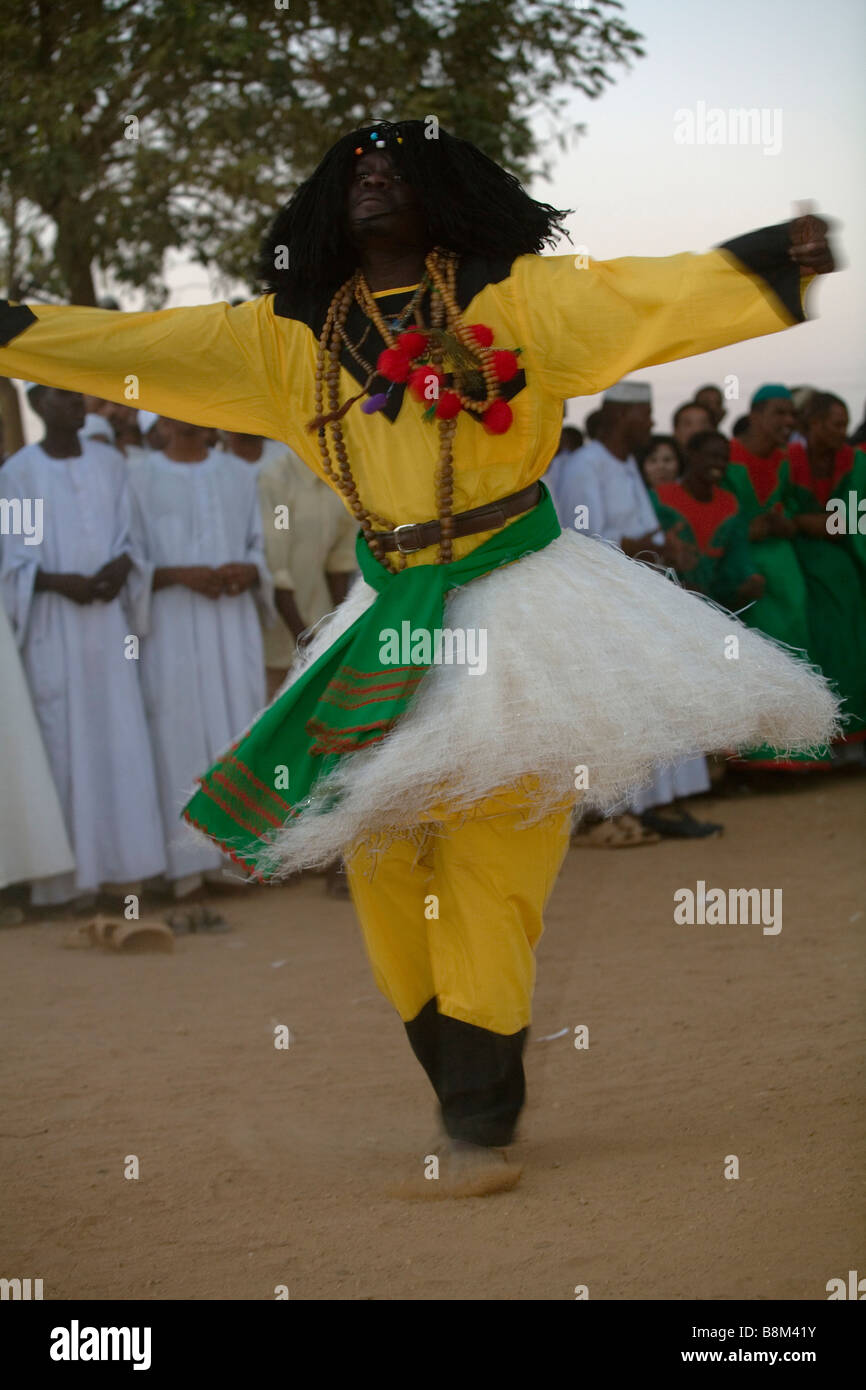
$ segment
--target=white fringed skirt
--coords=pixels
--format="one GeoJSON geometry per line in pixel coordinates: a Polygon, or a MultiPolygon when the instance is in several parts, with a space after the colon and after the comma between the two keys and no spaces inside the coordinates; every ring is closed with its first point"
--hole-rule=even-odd
{"type": "MultiPolygon", "coordinates": [[[[304,814],[277,835],[266,862],[281,873],[323,865],[364,839],[400,837],[431,819],[430,807],[445,803],[456,814],[507,788],[527,785],[527,822],[550,811],[582,789],[583,807],[609,813],[651,778],[654,766],[702,753],[769,745],[786,752],[825,745],[837,728],[838,705],[824,678],[815,669],[717,607],[606,543],[566,532],[548,547],[452,592],[446,606],[445,627],[486,632],[486,672],[472,675],[467,665],[434,665],[423,679],[408,713],[379,745],[343,758],[304,814]]],[[[341,606],[321,624],[282,688],[286,688],[375,600],[375,592],[359,578],[341,606]]]]}

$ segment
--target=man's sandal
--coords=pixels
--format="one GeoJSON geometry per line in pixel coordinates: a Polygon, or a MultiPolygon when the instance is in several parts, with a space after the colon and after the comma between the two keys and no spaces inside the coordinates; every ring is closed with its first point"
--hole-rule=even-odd
{"type": "Polygon", "coordinates": [[[662,836],[644,827],[633,815],[623,814],[600,822],[585,829],[579,829],[572,839],[572,844],[578,847],[598,849],[619,849],[659,843],[662,836]]]}
{"type": "Polygon", "coordinates": [[[127,920],[121,917],[112,917],[100,914],[86,924],[77,927],[65,937],[63,944],[67,949],[79,949],[85,946],[97,946],[126,953],[171,952],[174,947],[173,933],[165,924],[154,919],[127,920]]]}

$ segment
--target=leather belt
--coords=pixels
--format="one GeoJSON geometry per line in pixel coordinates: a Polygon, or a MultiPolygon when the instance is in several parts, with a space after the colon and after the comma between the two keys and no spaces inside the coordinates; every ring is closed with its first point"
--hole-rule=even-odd
{"type": "MultiPolygon", "coordinates": [[[[457,514],[453,518],[452,539],[501,528],[509,518],[529,510],[538,504],[541,498],[541,484],[537,482],[522,490],[498,501],[457,514]]],[[[407,523],[397,526],[393,531],[375,533],[385,552],[398,551],[404,554],[414,553],[439,543],[441,536],[441,527],[438,519],[421,523],[407,523]]]]}

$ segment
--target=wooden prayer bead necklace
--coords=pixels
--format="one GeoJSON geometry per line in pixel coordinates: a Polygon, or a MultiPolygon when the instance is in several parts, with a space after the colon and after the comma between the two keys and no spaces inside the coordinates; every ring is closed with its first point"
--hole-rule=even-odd
{"type": "Polygon", "coordinates": [[[377,375],[376,368],[360,355],[360,349],[363,345],[373,323],[378,328],[385,341],[386,334],[396,335],[400,333],[413,318],[419,323],[418,310],[423,295],[429,286],[429,279],[425,276],[410,301],[396,318],[391,320],[391,326],[386,327],[374,299],[367,292],[372,308],[371,313],[366,306],[358,283],[354,285],[356,301],[371,320],[358,343],[354,345],[346,333],[344,326],[338,325],[338,331],[344,345],[357,364],[367,373],[368,379],[366,386],[377,375]]]}
{"type": "MultiPolygon", "coordinates": [[[[368,390],[377,373],[349,341],[344,328],[352,303],[356,300],[379,332],[386,347],[393,347],[397,336],[383,317],[362,273],[358,271],[338,289],[329,307],[318,343],[314,396],[316,416],[308,428],[317,428],[323,471],[349,505],[373,554],[384,567],[397,571],[406,567],[406,555],[385,553],[374,529],[374,523],[383,530],[393,531],[396,524],[373,513],[363,504],[352,476],[341,423],[342,417],[368,390]],[[362,391],[339,405],[340,352],[343,344],[368,375],[362,391]],[[329,430],[332,436],[335,461],[331,457],[329,430]]],[[[424,259],[427,275],[406,310],[406,323],[413,313],[417,326],[423,330],[419,306],[429,278],[433,286],[430,329],[436,330],[430,352],[432,366],[442,373],[445,353],[439,335],[447,328],[471,357],[479,361],[486,391],[485,400],[477,400],[455,390],[464,408],[482,415],[499,392],[491,354],[465,326],[456,296],[457,254],[436,248],[424,259]]],[[[453,555],[453,449],[458,417],[436,420],[439,433],[439,452],[435,480],[437,515],[440,524],[439,563],[449,563],[453,555]]]]}

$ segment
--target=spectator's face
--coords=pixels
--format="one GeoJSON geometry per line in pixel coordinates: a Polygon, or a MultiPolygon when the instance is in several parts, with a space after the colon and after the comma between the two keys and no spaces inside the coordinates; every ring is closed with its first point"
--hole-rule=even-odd
{"type": "Polygon", "coordinates": [[[168,442],[163,419],[159,417],[143,437],[143,441],[150,450],[157,451],[163,450],[166,446],[168,442]]]}
{"type": "Polygon", "coordinates": [[[716,388],[704,388],[696,394],[695,401],[707,409],[713,421],[713,426],[717,429],[726,412],[721,391],[716,388]]]}
{"type": "Polygon", "coordinates": [[[714,437],[704,443],[700,450],[690,454],[687,463],[687,472],[696,481],[715,487],[722,481],[729,461],[729,446],[726,439],[719,437],[714,437]]]}
{"type": "Polygon", "coordinates": [[[57,388],[49,388],[37,398],[34,407],[47,427],[62,430],[77,431],[83,427],[85,420],[85,400],[81,393],[65,391],[57,388]]]}
{"type": "Polygon", "coordinates": [[[676,480],[679,472],[679,462],[673,448],[668,444],[664,443],[658,445],[646,458],[643,465],[644,475],[648,486],[654,488],[676,480]]]}
{"type": "Polygon", "coordinates": [[[636,404],[629,406],[629,413],[627,423],[627,438],[628,446],[631,451],[644,447],[651,436],[653,423],[652,410],[650,404],[636,404]]]}
{"type": "Polygon", "coordinates": [[[825,416],[814,421],[809,431],[809,442],[821,449],[837,451],[845,445],[849,423],[848,409],[841,405],[833,404],[825,416]]]}
{"type": "Polygon", "coordinates": [[[776,398],[766,401],[757,413],[760,427],[774,447],[781,448],[787,444],[794,427],[794,410],[792,401],[782,398],[776,398]]]}
{"type": "Polygon", "coordinates": [[[226,436],[227,447],[237,456],[249,462],[257,462],[261,457],[263,451],[264,441],[261,437],[245,433],[229,432],[226,436]]]}
{"type": "Polygon", "coordinates": [[[106,417],[118,433],[125,433],[137,427],[138,412],[136,408],[117,403],[110,403],[105,412],[106,417]]]}
{"type": "Polygon", "coordinates": [[[573,428],[567,427],[562,430],[559,443],[558,452],[563,453],[572,452],[576,450],[580,447],[580,436],[573,428]]]}
{"type": "Polygon", "coordinates": [[[208,441],[210,432],[208,428],[196,426],[188,423],[163,417],[159,422],[164,442],[164,447],[171,447],[177,444],[185,446],[193,442],[200,443],[205,447],[209,447],[208,441]]]}
{"type": "Polygon", "coordinates": [[[714,421],[706,408],[695,405],[687,408],[680,413],[673,432],[674,436],[681,448],[684,448],[690,438],[697,433],[715,427],[714,421]]]}

